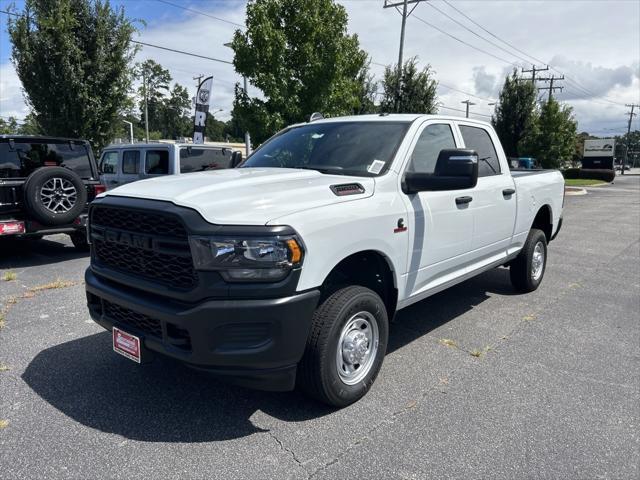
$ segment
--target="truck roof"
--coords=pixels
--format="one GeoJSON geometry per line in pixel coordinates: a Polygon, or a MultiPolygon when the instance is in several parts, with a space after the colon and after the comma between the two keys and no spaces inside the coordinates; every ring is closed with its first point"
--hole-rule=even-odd
{"type": "MultiPolygon", "coordinates": [[[[319,119],[308,123],[321,123],[344,122],[360,122],[364,121],[369,122],[386,122],[390,121],[411,123],[419,119],[436,119],[440,120],[465,121],[486,125],[490,125],[490,123],[484,121],[456,116],[433,114],[367,114],[365,115],[359,115],[335,117],[319,119]]],[[[303,123],[297,125],[304,125],[303,123]]]]}
{"type": "Polygon", "coordinates": [[[125,143],[118,143],[110,144],[103,149],[117,149],[130,148],[175,146],[179,148],[184,147],[192,147],[210,149],[221,149],[225,148],[230,150],[239,149],[231,144],[227,145],[223,144],[199,144],[189,143],[167,142],[158,141],[154,142],[125,143]]]}

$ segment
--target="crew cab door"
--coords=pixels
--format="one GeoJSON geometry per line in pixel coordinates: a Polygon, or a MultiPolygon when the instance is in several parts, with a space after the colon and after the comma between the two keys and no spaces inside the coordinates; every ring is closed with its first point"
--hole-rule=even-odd
{"type": "Polygon", "coordinates": [[[478,182],[472,194],[473,200],[470,204],[470,211],[473,216],[473,232],[471,249],[473,253],[473,263],[470,270],[484,266],[505,257],[512,238],[515,222],[517,201],[514,182],[509,171],[507,161],[498,139],[494,131],[480,124],[460,122],[458,124],[465,148],[472,149],[478,153],[478,182]]]}
{"type": "MultiPolygon", "coordinates": [[[[470,190],[424,191],[405,196],[408,202],[410,243],[408,256],[406,292],[410,296],[418,295],[464,273],[465,266],[472,243],[473,219],[469,204],[456,203],[456,198],[468,196],[470,190]]],[[[433,173],[440,150],[460,147],[460,140],[456,141],[457,132],[452,122],[435,120],[424,124],[414,140],[411,155],[405,167],[405,171],[424,173],[433,173]]]]}

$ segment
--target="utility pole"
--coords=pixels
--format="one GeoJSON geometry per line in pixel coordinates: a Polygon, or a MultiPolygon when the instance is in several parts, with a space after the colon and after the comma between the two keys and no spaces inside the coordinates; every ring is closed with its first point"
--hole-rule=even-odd
{"type": "Polygon", "coordinates": [[[149,143],[149,133],[148,114],[147,85],[146,76],[146,72],[143,68],[143,91],[144,95],[145,115],[145,143],[149,143]]]}
{"type": "Polygon", "coordinates": [[[625,151],[622,162],[621,175],[624,175],[624,169],[627,159],[629,151],[630,145],[630,133],[633,117],[634,115],[638,115],[634,111],[635,107],[640,108],[640,105],[634,104],[626,104],[624,105],[631,108],[630,112],[628,112],[629,116],[627,134],[627,139],[625,151]]]}
{"type": "Polygon", "coordinates": [[[538,88],[538,91],[543,90],[549,90],[548,102],[552,99],[552,94],[554,90],[558,90],[562,91],[564,87],[560,86],[554,86],[554,81],[560,80],[564,80],[564,74],[560,77],[556,77],[554,74],[550,77],[539,78],[540,81],[550,82],[548,87],[542,87],[538,88]]]}
{"type": "Polygon", "coordinates": [[[544,71],[548,71],[550,67],[546,66],[545,68],[536,67],[536,66],[532,64],[532,69],[530,70],[526,70],[522,69],[521,72],[522,74],[527,73],[532,73],[532,77],[526,80],[531,80],[534,85],[535,85],[536,81],[536,72],[544,71]]]}
{"type": "Polygon", "coordinates": [[[396,95],[394,105],[394,110],[398,112],[400,104],[402,76],[403,68],[403,54],[406,20],[413,12],[419,3],[426,0],[403,0],[399,1],[389,0],[385,0],[384,9],[393,7],[402,14],[401,30],[399,50],[397,70],[397,78],[396,95]],[[408,4],[414,4],[410,11],[408,11],[408,4]],[[398,9],[402,5],[402,10],[398,9]]]}
{"type": "Polygon", "coordinates": [[[467,100],[460,102],[466,104],[466,118],[469,118],[469,107],[473,105],[476,105],[476,103],[471,102],[468,98],[467,100]]]}

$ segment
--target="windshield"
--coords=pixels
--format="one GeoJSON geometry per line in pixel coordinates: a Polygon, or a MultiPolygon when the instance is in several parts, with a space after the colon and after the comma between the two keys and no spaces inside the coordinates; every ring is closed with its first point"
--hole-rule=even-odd
{"type": "Polygon", "coordinates": [[[386,172],[401,141],[409,126],[407,122],[360,122],[313,123],[289,129],[271,139],[258,149],[241,167],[266,167],[311,169],[326,173],[359,176],[377,176],[386,172]]]}

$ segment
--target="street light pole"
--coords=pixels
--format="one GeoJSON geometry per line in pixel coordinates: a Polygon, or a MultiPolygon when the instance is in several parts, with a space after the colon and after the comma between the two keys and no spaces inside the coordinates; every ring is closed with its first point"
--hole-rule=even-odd
{"type": "Polygon", "coordinates": [[[123,122],[129,125],[130,131],[130,143],[132,144],[134,143],[133,130],[133,123],[129,121],[125,120],[123,120],[123,122]]]}
{"type": "Polygon", "coordinates": [[[146,73],[144,69],[143,70],[143,91],[144,95],[145,115],[145,143],[149,143],[149,134],[148,113],[148,109],[147,90],[146,73]]]}

